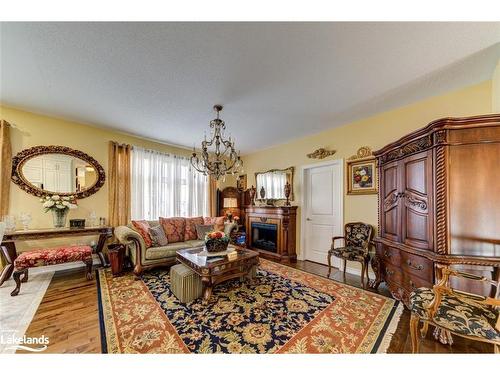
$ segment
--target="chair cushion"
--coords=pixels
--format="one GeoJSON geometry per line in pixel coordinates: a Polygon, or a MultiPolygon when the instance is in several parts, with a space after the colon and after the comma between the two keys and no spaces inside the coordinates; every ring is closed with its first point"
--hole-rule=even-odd
{"type": "Polygon", "coordinates": [[[360,261],[364,261],[368,256],[369,258],[369,253],[363,249],[351,246],[347,246],[345,247],[341,247],[330,250],[329,253],[330,253],[337,257],[348,260],[360,261]]]}
{"type": "Polygon", "coordinates": [[[38,249],[21,253],[15,260],[14,263],[16,269],[21,269],[66,263],[80,261],[86,261],[92,258],[92,247],[84,245],[86,246],[67,246],[54,248],[38,249]]]}
{"type": "Polygon", "coordinates": [[[200,216],[201,217],[186,218],[186,222],[185,231],[184,241],[192,240],[196,240],[198,238],[197,233],[197,225],[203,225],[204,219],[200,216]]]}
{"type": "MultiPolygon", "coordinates": [[[[492,308],[478,303],[471,299],[446,295],[443,296],[440,304],[433,319],[436,324],[448,330],[453,333],[461,334],[467,336],[473,336],[483,338],[500,342],[500,332],[494,328],[498,317],[499,312],[492,308]]],[[[426,321],[429,319],[426,308],[434,297],[434,290],[427,288],[419,288],[410,293],[410,310],[426,321]]]]}
{"type": "Polygon", "coordinates": [[[175,257],[177,250],[183,250],[181,249],[192,248],[189,244],[185,242],[179,242],[177,243],[169,244],[165,246],[157,247],[153,247],[146,249],[146,253],[145,256],[146,260],[153,260],[165,258],[175,257]]]}
{"type": "Polygon", "coordinates": [[[169,244],[179,242],[183,242],[185,237],[185,233],[186,219],[182,217],[178,217],[166,218],[160,217],[160,223],[162,226],[167,237],[169,244]]]}

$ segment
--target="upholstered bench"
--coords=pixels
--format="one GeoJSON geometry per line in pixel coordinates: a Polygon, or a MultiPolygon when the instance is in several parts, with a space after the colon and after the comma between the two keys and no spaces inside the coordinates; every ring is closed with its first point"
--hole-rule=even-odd
{"type": "Polygon", "coordinates": [[[172,292],[181,303],[188,303],[200,297],[201,297],[203,288],[199,275],[189,268],[182,264],[176,264],[170,268],[170,287],[172,292]]]}
{"type": "Polygon", "coordinates": [[[28,282],[28,269],[31,268],[66,263],[80,261],[84,262],[86,266],[85,272],[87,280],[91,280],[93,278],[92,269],[92,248],[89,246],[66,246],[64,247],[39,249],[21,253],[14,261],[14,270],[13,277],[16,283],[16,288],[11,292],[11,296],[15,296],[19,294],[21,283],[28,282]]]}

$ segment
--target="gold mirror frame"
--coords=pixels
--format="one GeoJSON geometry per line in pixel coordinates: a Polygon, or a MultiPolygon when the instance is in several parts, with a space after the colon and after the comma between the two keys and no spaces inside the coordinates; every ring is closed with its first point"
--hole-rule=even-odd
{"type": "Polygon", "coordinates": [[[77,199],[85,198],[95,193],[104,185],[105,179],[105,172],[102,166],[96,160],[86,153],[63,146],[57,146],[51,145],[49,146],[37,146],[23,150],[13,157],[12,162],[12,169],[11,180],[27,193],[38,197],[42,197],[48,195],[73,196],[77,199]],[[33,185],[27,180],[23,174],[22,169],[23,165],[29,160],[37,156],[45,154],[62,154],[72,156],[88,163],[95,168],[97,176],[95,183],[88,188],[79,192],[61,193],[44,190],[33,185]]]}
{"type": "MultiPolygon", "coordinates": [[[[288,181],[290,185],[291,189],[289,200],[292,201],[294,200],[294,191],[293,186],[294,172],[295,168],[293,166],[283,169],[272,169],[265,171],[259,172],[255,172],[255,180],[256,190],[257,188],[257,177],[259,174],[263,174],[273,172],[285,172],[286,174],[290,174],[290,178],[288,181]]],[[[256,198],[254,199],[261,201],[266,201],[270,199],[271,198],[267,198],[261,199],[259,196],[259,192],[257,189],[256,194],[256,198]]],[[[272,199],[277,201],[280,200],[287,200],[284,198],[282,199],[272,199]]]]}

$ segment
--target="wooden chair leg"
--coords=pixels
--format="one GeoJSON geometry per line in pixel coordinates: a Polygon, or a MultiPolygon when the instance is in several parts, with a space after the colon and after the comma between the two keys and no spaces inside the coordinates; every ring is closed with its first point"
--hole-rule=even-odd
{"type": "Polygon", "coordinates": [[[343,274],[345,278],[346,270],[347,260],[345,259],[343,259],[343,274]]]}
{"type": "Polygon", "coordinates": [[[365,288],[365,284],[364,280],[365,272],[366,265],[365,262],[361,262],[362,267],[361,274],[361,283],[363,288],[365,288]]]}
{"type": "Polygon", "coordinates": [[[327,259],[328,265],[328,269],[327,278],[329,278],[331,273],[331,260],[332,254],[330,253],[328,253],[327,259]]]}
{"type": "Polygon", "coordinates": [[[410,328],[412,347],[412,353],[418,353],[419,351],[419,339],[418,330],[420,319],[418,315],[412,313],[411,315],[410,324],[410,328]]]}
{"type": "Polygon", "coordinates": [[[16,296],[19,294],[21,285],[21,276],[23,276],[22,281],[26,280],[27,282],[28,276],[28,269],[23,269],[21,270],[15,270],[13,274],[13,278],[16,283],[16,285],[15,289],[11,292],[11,296],[16,296]]]}
{"type": "Polygon", "coordinates": [[[423,324],[423,325],[420,331],[420,336],[422,339],[426,337],[428,329],[429,324],[428,321],[424,321],[423,324]]]}
{"type": "Polygon", "coordinates": [[[367,284],[368,285],[370,284],[369,273],[369,265],[370,259],[368,258],[366,258],[365,261],[366,266],[365,267],[366,272],[367,284]]]}
{"type": "Polygon", "coordinates": [[[93,262],[92,259],[91,259],[84,261],[84,262],[86,266],[85,271],[85,275],[87,280],[92,280],[93,278],[93,274],[92,270],[93,266],[93,262]]]}

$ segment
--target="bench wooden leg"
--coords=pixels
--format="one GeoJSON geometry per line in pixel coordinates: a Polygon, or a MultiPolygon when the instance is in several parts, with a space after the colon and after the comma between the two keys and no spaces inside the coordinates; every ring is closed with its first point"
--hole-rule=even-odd
{"type": "Polygon", "coordinates": [[[11,292],[11,296],[16,296],[19,294],[21,285],[22,282],[26,282],[28,279],[28,269],[24,269],[20,270],[15,270],[13,274],[13,278],[16,283],[16,285],[15,289],[11,292]],[[22,275],[22,280],[21,278],[22,275]]]}
{"type": "Polygon", "coordinates": [[[92,270],[93,266],[93,261],[94,260],[90,259],[85,261],[84,262],[86,266],[85,273],[87,281],[88,280],[92,280],[93,278],[93,274],[92,270]]]}

